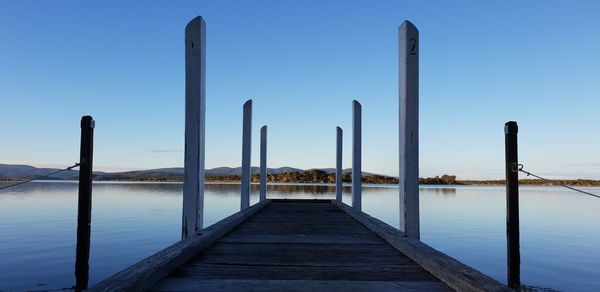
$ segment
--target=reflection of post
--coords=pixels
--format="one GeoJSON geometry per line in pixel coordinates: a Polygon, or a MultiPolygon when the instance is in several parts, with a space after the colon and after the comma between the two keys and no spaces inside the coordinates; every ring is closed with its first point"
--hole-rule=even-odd
{"type": "Polygon", "coordinates": [[[342,157],[343,131],[340,127],[336,127],[336,201],[341,204],[342,200],[342,182],[343,178],[342,169],[342,157]]]}
{"type": "Polygon", "coordinates": [[[84,116],[81,120],[81,133],[79,187],[78,202],[77,234],[76,253],[76,259],[75,270],[76,280],[75,291],[81,291],[88,288],[89,274],[89,260],[90,246],[91,224],[92,190],[93,134],[95,123],[91,116],[84,116]]]}
{"type": "Polygon", "coordinates": [[[267,170],[267,127],[266,125],[261,128],[260,152],[260,201],[266,200],[266,192],[267,170]]]}
{"type": "Polygon", "coordinates": [[[242,210],[249,207],[250,195],[251,169],[251,130],[252,108],[252,100],[249,100],[244,103],[243,108],[243,126],[242,149],[241,190],[241,208],[242,210]]]}
{"type": "Polygon", "coordinates": [[[185,31],[185,129],[184,172],[183,201],[182,232],[182,239],[195,235],[203,226],[205,146],[205,41],[206,25],[202,17],[197,17],[187,24],[185,31]]]}
{"type": "Polygon", "coordinates": [[[419,239],[420,235],[419,218],[419,184],[418,180],[419,166],[418,124],[419,82],[419,64],[418,55],[419,49],[418,30],[412,23],[405,21],[399,28],[399,151],[399,178],[400,200],[400,228],[407,236],[419,239]]]}
{"type": "Polygon", "coordinates": [[[516,122],[510,121],[505,124],[505,166],[506,180],[507,202],[507,265],[508,283],[509,287],[516,289],[520,288],[520,258],[519,203],[518,165],[518,156],[517,137],[518,127],[516,122]]]}
{"type": "Polygon", "coordinates": [[[352,187],[353,207],[359,211],[361,210],[361,181],[362,177],[361,162],[361,133],[362,129],[361,124],[361,105],[358,101],[354,100],[353,103],[353,136],[352,163],[352,187]]]}

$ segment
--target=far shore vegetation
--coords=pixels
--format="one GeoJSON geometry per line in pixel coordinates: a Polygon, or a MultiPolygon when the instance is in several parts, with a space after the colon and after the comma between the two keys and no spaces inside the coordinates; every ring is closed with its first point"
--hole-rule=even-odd
{"type": "MultiPolygon", "coordinates": [[[[335,173],[328,173],[322,170],[316,169],[311,169],[303,172],[290,172],[267,175],[267,182],[272,183],[335,183],[336,179],[335,173]]],[[[141,182],[179,182],[183,181],[183,174],[164,174],[156,173],[149,176],[125,176],[97,174],[94,175],[94,180],[99,181],[118,181],[141,182]]],[[[460,180],[454,175],[444,175],[440,176],[421,178],[419,180],[419,185],[487,185],[491,186],[504,185],[505,180],[460,180]]],[[[522,185],[536,185],[545,186],[558,185],[581,186],[600,186],[600,180],[582,179],[560,180],[545,181],[538,179],[522,179],[518,181],[522,185]]],[[[368,184],[399,184],[398,178],[389,176],[373,174],[362,175],[362,182],[368,184]]],[[[208,175],[204,178],[206,182],[238,182],[242,179],[237,175],[208,175]]],[[[0,178],[0,182],[5,182],[18,181],[33,178],[31,177],[18,177],[16,178],[0,178]]],[[[351,173],[343,173],[343,183],[351,183],[351,173]]],[[[259,174],[252,174],[252,182],[259,182],[259,174]]],[[[77,176],[68,178],[68,180],[76,180],[77,176]]]]}

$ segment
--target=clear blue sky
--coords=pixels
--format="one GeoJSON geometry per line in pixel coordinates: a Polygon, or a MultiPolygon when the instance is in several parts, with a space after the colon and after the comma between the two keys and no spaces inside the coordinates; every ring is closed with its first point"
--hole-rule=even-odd
{"type": "Polygon", "coordinates": [[[600,1],[399,1],[0,1],[0,163],[19,163],[47,166],[67,165],[79,159],[79,118],[88,113],[96,119],[95,165],[98,170],[138,169],[182,166],[184,134],[184,26],[195,16],[202,15],[207,23],[207,167],[240,165],[242,103],[249,98],[254,99],[253,136],[253,165],[258,165],[258,137],[260,125],[269,125],[269,166],[335,167],[335,126],[344,128],[344,167],[350,167],[351,101],[356,98],[363,104],[363,170],[392,175],[398,174],[398,77],[397,28],[406,19],[418,26],[421,38],[420,109],[421,177],[450,173],[463,178],[503,178],[503,124],[509,120],[519,121],[520,158],[530,170],[554,177],[588,177],[600,179],[600,16],[600,1]]]}

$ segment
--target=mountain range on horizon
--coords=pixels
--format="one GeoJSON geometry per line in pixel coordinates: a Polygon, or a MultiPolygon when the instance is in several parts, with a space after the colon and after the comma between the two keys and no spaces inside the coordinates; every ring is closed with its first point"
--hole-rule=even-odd
{"type": "MultiPolygon", "coordinates": [[[[162,168],[143,170],[112,172],[94,171],[95,180],[125,180],[161,177],[174,180],[181,177],[184,172],[184,167],[172,167],[170,168],[162,168]]],[[[0,179],[29,179],[48,174],[60,170],[57,168],[40,168],[28,165],[10,164],[0,164],[0,179]]],[[[218,167],[205,170],[205,176],[210,177],[237,176],[241,176],[241,167],[218,167]]],[[[272,175],[277,174],[298,172],[302,173],[308,170],[312,170],[317,169],[325,172],[328,174],[335,173],[335,168],[318,168],[304,169],[289,167],[280,167],[278,168],[267,168],[267,174],[272,175]]],[[[77,179],[79,172],[78,170],[71,170],[56,174],[45,179],[65,180],[77,179]]],[[[259,174],[259,167],[254,166],[250,168],[252,174],[259,174]]],[[[345,168],[342,173],[351,173],[351,168],[345,168]]],[[[371,175],[376,175],[368,172],[362,172],[362,176],[371,175]]]]}

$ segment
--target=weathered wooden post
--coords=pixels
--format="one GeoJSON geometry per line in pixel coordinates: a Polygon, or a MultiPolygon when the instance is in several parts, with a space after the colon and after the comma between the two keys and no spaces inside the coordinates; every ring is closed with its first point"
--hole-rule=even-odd
{"type": "Polygon", "coordinates": [[[361,148],[362,114],[362,108],[361,104],[357,101],[353,99],[353,136],[352,163],[352,190],[353,206],[356,210],[361,211],[362,207],[362,197],[361,199],[362,188],[361,179],[362,181],[361,152],[361,148]]]}
{"type": "Polygon", "coordinates": [[[343,134],[343,130],[338,126],[336,129],[336,200],[338,203],[342,203],[342,185],[343,181],[342,160],[342,156],[343,134]]]}
{"type": "Polygon", "coordinates": [[[205,149],[205,78],[206,24],[200,15],[188,23],[185,30],[185,133],[184,172],[182,226],[182,239],[195,235],[203,226],[204,200],[205,149]]]}
{"type": "Polygon", "coordinates": [[[260,201],[266,200],[267,173],[267,127],[266,125],[261,128],[260,152],[260,201]]]}
{"type": "Polygon", "coordinates": [[[507,269],[508,283],[509,287],[516,289],[520,288],[520,251],[519,208],[518,156],[517,139],[518,127],[515,121],[510,121],[505,124],[505,165],[506,181],[507,203],[507,269]]]}
{"type": "Polygon", "coordinates": [[[419,208],[419,146],[418,142],[419,134],[418,118],[419,106],[419,34],[417,29],[410,21],[405,21],[399,28],[399,166],[400,228],[407,236],[420,239],[419,208]]]}
{"type": "Polygon", "coordinates": [[[249,207],[250,197],[251,169],[251,136],[252,104],[252,100],[249,100],[244,103],[243,108],[243,117],[242,150],[242,158],[241,181],[241,210],[249,207]]]}
{"type": "Polygon", "coordinates": [[[81,120],[81,141],[80,148],[78,208],[77,231],[76,257],[75,270],[76,281],[75,290],[80,291],[88,288],[89,276],[89,262],[90,246],[91,224],[92,192],[93,147],[93,135],[95,122],[91,116],[84,116],[81,120]]]}

